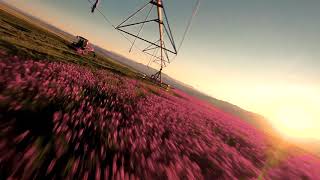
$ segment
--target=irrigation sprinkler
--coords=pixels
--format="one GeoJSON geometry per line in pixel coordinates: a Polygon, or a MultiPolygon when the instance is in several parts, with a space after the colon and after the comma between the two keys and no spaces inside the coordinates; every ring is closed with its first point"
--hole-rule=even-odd
{"type": "Polygon", "coordinates": [[[152,0],[143,5],[143,6],[133,13],[121,23],[116,27],[117,30],[133,37],[134,37],[134,41],[132,43],[130,50],[131,51],[137,39],[145,42],[149,45],[141,51],[151,56],[151,61],[160,65],[159,71],[151,76],[152,79],[158,82],[162,83],[162,72],[163,68],[167,66],[170,62],[169,53],[177,55],[177,50],[171,29],[165,9],[165,7],[162,0],[152,0]],[[140,35],[146,23],[154,23],[158,26],[158,30],[157,36],[159,39],[155,42],[140,35]],[[140,21],[128,22],[141,14],[145,9],[149,9],[148,13],[144,20],[140,21]],[[134,26],[139,26],[140,28],[138,32],[136,33],[131,32],[128,28],[134,26]],[[156,13],[156,18],[150,18],[151,13],[156,13]],[[165,40],[165,35],[168,40],[165,40]]]}

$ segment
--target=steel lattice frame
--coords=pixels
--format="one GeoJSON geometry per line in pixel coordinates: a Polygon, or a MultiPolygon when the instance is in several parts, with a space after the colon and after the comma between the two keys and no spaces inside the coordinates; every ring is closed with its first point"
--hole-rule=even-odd
{"type": "Polygon", "coordinates": [[[130,49],[131,50],[134,44],[137,39],[142,40],[150,45],[141,51],[151,56],[151,58],[155,58],[152,61],[159,64],[160,68],[158,72],[150,77],[157,81],[162,82],[162,76],[161,78],[162,69],[167,66],[168,63],[170,63],[170,59],[168,53],[172,54],[177,55],[177,50],[171,29],[169,24],[167,15],[163,4],[163,0],[152,0],[143,5],[142,7],[132,14],[126,19],[116,27],[117,30],[127,34],[135,38],[130,49]],[[157,23],[159,28],[159,40],[153,42],[140,36],[141,31],[146,23],[157,23]],[[150,4],[150,9],[144,21],[136,22],[127,24],[129,20],[130,20],[134,17],[140,12],[148,7],[150,4]],[[140,25],[140,28],[137,34],[133,34],[124,28],[132,26],[137,26],[140,25]],[[148,19],[154,7],[156,7],[157,13],[157,18],[153,19],[148,19]],[[167,35],[171,48],[167,48],[164,39],[164,35],[167,35]],[[159,52],[160,49],[160,56],[158,56],[159,52]],[[150,52],[153,51],[153,53],[150,52]]]}

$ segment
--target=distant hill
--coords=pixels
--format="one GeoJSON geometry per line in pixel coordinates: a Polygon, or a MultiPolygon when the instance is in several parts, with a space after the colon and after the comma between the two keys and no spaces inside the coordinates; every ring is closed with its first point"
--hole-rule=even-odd
{"type": "MultiPolygon", "coordinates": [[[[163,80],[164,82],[193,96],[210,103],[222,110],[230,114],[246,121],[258,128],[270,134],[274,134],[275,132],[272,127],[266,119],[262,116],[245,110],[239,107],[228,102],[217,99],[207,95],[197,90],[191,86],[184,83],[176,80],[165,74],[163,74],[163,80]]],[[[158,71],[145,65],[134,61],[123,56],[96,46],[95,51],[116,60],[125,65],[135,69],[140,72],[150,75],[158,71]]]]}
{"type": "Polygon", "coordinates": [[[41,27],[50,32],[69,41],[71,41],[74,37],[73,35],[58,28],[40,19],[18,9],[5,2],[1,2],[0,0],[0,7],[3,6],[5,6],[5,8],[1,8],[2,10],[7,11],[11,14],[13,14],[18,17],[30,23],[38,26],[41,27]]]}

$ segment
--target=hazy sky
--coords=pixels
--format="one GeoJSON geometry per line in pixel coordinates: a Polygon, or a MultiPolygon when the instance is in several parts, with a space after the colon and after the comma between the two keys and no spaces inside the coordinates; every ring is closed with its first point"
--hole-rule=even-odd
{"type": "MultiPolygon", "coordinates": [[[[216,98],[225,100],[244,108],[261,114],[270,119],[274,126],[285,134],[296,137],[320,139],[320,85],[320,0],[202,0],[202,4],[178,57],[165,71],[169,75],[198,89],[216,98]]],[[[133,54],[128,54],[129,43],[109,25],[105,23],[99,14],[90,14],[89,3],[85,0],[5,0],[9,3],[64,30],[87,37],[94,43],[111,50],[132,58],[139,62],[146,64],[149,60],[142,57],[136,49],[133,54]]],[[[196,0],[166,0],[166,5],[169,18],[177,43],[181,40],[183,32],[196,0]]],[[[147,0],[103,0],[99,7],[114,24],[118,24],[128,15],[143,4],[147,0]]]]}

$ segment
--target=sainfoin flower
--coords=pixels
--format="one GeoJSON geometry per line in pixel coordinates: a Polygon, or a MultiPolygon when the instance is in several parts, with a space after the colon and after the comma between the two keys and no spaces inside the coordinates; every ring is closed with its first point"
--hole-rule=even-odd
{"type": "Polygon", "coordinates": [[[45,61],[24,60],[17,57],[0,59],[0,168],[1,178],[23,179],[27,178],[50,179],[100,179],[104,178],[113,179],[255,179],[259,178],[272,179],[320,179],[320,161],[317,157],[307,154],[289,152],[275,163],[270,164],[270,152],[275,151],[276,147],[265,134],[238,118],[232,116],[207,103],[203,102],[176,89],[167,92],[158,87],[124,76],[104,70],[84,67],[79,65],[45,61]]]}

